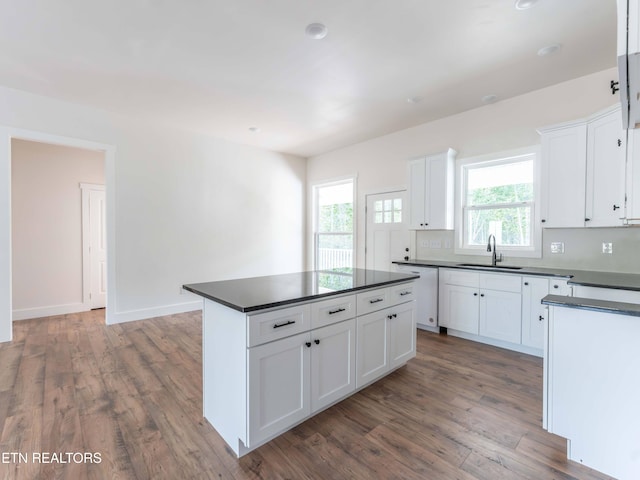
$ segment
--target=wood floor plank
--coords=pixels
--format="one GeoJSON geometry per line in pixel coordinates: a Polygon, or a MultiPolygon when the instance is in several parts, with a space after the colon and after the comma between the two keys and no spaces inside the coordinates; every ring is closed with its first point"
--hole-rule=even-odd
{"type": "Polygon", "coordinates": [[[566,459],[566,441],[541,429],[542,369],[541,359],[445,335],[417,332],[417,357],[395,372],[328,409],[238,460],[202,414],[202,321],[199,311],[110,326],[104,325],[104,310],[14,322],[14,342],[0,345],[0,451],[5,452],[51,452],[59,450],[100,453],[101,463],[64,464],[0,463],[0,480],[71,478],[143,480],[169,478],[250,480],[311,479],[401,479],[465,480],[508,479],[606,480],[610,478],[566,459]]]}

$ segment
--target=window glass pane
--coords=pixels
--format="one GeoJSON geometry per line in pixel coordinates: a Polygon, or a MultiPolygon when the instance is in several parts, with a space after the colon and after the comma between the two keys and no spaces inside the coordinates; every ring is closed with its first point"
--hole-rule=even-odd
{"type": "Polygon", "coordinates": [[[383,216],[382,212],[375,212],[375,216],[374,221],[376,223],[383,223],[383,216]]]}
{"type": "Polygon", "coordinates": [[[496,244],[503,246],[531,246],[531,205],[504,208],[486,209],[468,209],[466,213],[466,236],[468,245],[487,245],[489,234],[494,234],[496,238],[496,244]]]}
{"type": "Polygon", "coordinates": [[[485,205],[524,202],[533,200],[533,160],[528,160],[498,165],[473,167],[467,169],[467,205],[485,205]]]}
{"type": "Polygon", "coordinates": [[[346,267],[353,267],[353,235],[339,234],[318,234],[317,249],[317,263],[316,268],[322,270],[346,267]]]}
{"type": "Polygon", "coordinates": [[[394,209],[397,210],[401,210],[402,208],[402,199],[400,198],[398,198],[393,200],[394,209]]]}
{"type": "Polygon", "coordinates": [[[389,211],[387,210],[392,210],[393,201],[391,199],[388,199],[384,200],[384,210],[389,211]]]}
{"type": "Polygon", "coordinates": [[[402,221],[402,212],[400,211],[395,211],[394,214],[394,220],[393,218],[394,223],[401,223],[402,221]]]}
{"type": "Polygon", "coordinates": [[[377,212],[381,212],[383,209],[383,202],[380,200],[378,200],[374,202],[374,210],[377,212]]]}
{"type": "Polygon", "coordinates": [[[392,212],[388,211],[385,211],[384,214],[384,223],[391,223],[392,221],[392,212]]]}

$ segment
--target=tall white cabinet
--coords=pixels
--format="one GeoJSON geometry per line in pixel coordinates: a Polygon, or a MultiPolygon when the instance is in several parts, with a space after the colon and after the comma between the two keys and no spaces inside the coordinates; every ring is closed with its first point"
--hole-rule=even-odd
{"type": "Polygon", "coordinates": [[[454,197],[454,164],[456,153],[452,148],[438,154],[430,155],[409,160],[408,166],[409,202],[409,221],[410,229],[419,230],[434,230],[453,229],[454,197]]]}

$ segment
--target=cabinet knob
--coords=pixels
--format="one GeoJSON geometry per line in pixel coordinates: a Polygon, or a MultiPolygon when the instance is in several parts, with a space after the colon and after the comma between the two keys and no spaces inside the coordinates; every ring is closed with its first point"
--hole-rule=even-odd
{"type": "Polygon", "coordinates": [[[314,342],[316,345],[319,345],[320,341],[319,339],[315,339],[314,342]]]}
{"type": "Polygon", "coordinates": [[[552,286],[554,287],[552,288],[558,289],[559,287],[560,286],[556,284],[552,286]]]}
{"type": "Polygon", "coordinates": [[[544,223],[546,222],[546,219],[542,219],[541,222],[544,223]]]}
{"type": "Polygon", "coordinates": [[[615,205],[614,203],[613,207],[613,211],[617,211],[615,210],[620,209],[620,206],[619,205],[615,205]]]}
{"type": "Polygon", "coordinates": [[[622,142],[621,139],[618,139],[617,142],[618,147],[621,147],[622,146],[622,142]]]}
{"type": "Polygon", "coordinates": [[[306,342],[305,344],[308,348],[311,347],[311,342],[306,342]]]}
{"type": "Polygon", "coordinates": [[[410,250],[407,246],[405,249],[405,252],[409,252],[410,250]]]}
{"type": "Polygon", "coordinates": [[[589,218],[585,218],[585,222],[591,221],[591,219],[589,218]]]}
{"type": "Polygon", "coordinates": [[[474,292],[473,296],[474,294],[474,296],[478,296],[478,293],[474,292]]]}
{"type": "Polygon", "coordinates": [[[480,294],[481,298],[482,297],[486,296],[484,294],[480,294]]]}
{"type": "Polygon", "coordinates": [[[410,260],[409,259],[409,256],[405,256],[404,259],[406,261],[410,260]]]}
{"type": "Polygon", "coordinates": [[[528,282],[524,282],[524,285],[527,286],[530,284],[528,282]]]}
{"type": "Polygon", "coordinates": [[[539,321],[543,321],[544,319],[544,318],[541,314],[539,317],[539,321]]]}

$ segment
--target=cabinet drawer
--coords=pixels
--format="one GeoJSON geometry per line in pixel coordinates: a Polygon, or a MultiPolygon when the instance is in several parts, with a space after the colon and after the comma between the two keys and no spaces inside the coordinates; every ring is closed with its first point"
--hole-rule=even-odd
{"type": "Polygon", "coordinates": [[[566,296],[572,296],[572,288],[574,287],[568,285],[568,280],[563,279],[551,278],[549,284],[549,292],[550,294],[566,296]]]}
{"type": "Polygon", "coordinates": [[[391,304],[390,300],[391,294],[387,288],[382,288],[380,289],[372,290],[357,294],[357,314],[358,316],[362,315],[385,308],[391,304]]]}
{"type": "Polygon", "coordinates": [[[415,289],[416,288],[414,283],[406,283],[404,284],[395,285],[388,287],[389,295],[389,306],[393,305],[397,305],[403,303],[414,300],[416,298],[415,289]]]}
{"type": "Polygon", "coordinates": [[[475,271],[459,269],[442,269],[440,273],[440,281],[446,284],[474,287],[479,287],[479,273],[475,271]]]}
{"type": "Polygon", "coordinates": [[[248,334],[247,345],[251,347],[310,330],[310,305],[306,304],[247,316],[247,336],[248,334]]]}
{"type": "Polygon", "coordinates": [[[497,290],[507,292],[521,293],[521,275],[507,274],[500,274],[480,273],[480,287],[484,289],[497,290]]]}
{"type": "Polygon", "coordinates": [[[336,298],[332,298],[311,304],[311,328],[313,329],[345,320],[355,317],[356,313],[356,295],[349,295],[336,298]]]}

